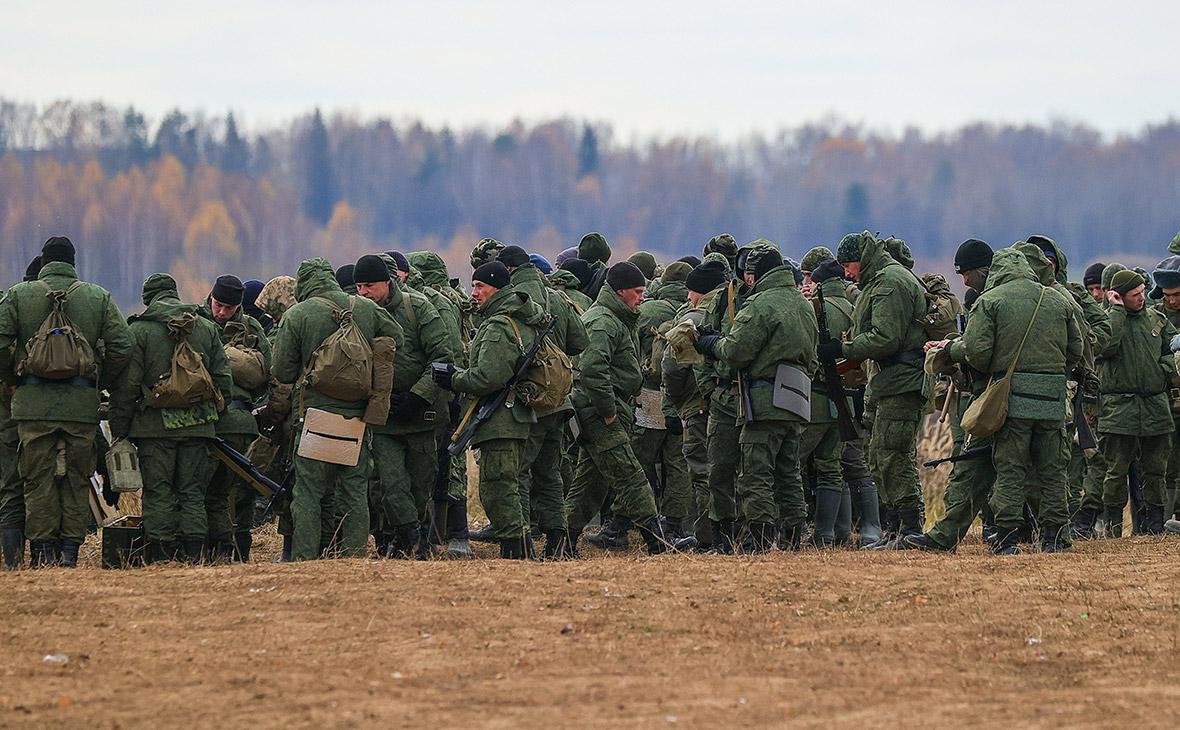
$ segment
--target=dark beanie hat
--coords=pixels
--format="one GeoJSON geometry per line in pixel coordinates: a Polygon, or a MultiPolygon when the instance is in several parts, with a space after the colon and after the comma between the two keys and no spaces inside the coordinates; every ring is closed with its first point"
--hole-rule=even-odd
{"type": "Polygon", "coordinates": [[[353,272],[353,281],[358,284],[365,284],[382,282],[391,280],[391,273],[386,262],[378,255],[369,254],[361,257],[355,265],[353,272]]]}
{"type": "Polygon", "coordinates": [[[667,283],[684,282],[689,274],[694,268],[687,263],[680,261],[676,261],[669,265],[660,277],[661,283],[667,283]]]}
{"type": "Polygon", "coordinates": [[[1117,292],[1121,296],[1125,296],[1131,291],[1140,286],[1145,285],[1146,281],[1143,276],[1132,270],[1128,269],[1124,269],[1114,274],[1111,280],[1111,284],[1109,288],[1117,292]]]}
{"type": "Polygon", "coordinates": [[[386,254],[394,260],[397,270],[406,273],[410,273],[410,265],[406,256],[398,251],[387,251],[386,254]]]}
{"type": "Polygon", "coordinates": [[[243,282],[244,291],[243,298],[243,304],[245,308],[250,309],[254,308],[257,298],[266,283],[256,279],[251,279],[243,282]]]}
{"type": "Polygon", "coordinates": [[[592,263],[596,262],[605,264],[611,258],[611,250],[606,238],[601,234],[596,232],[592,232],[585,235],[581,240],[578,247],[578,257],[592,263]]]}
{"type": "Polygon", "coordinates": [[[830,279],[839,279],[843,276],[844,272],[843,266],[833,258],[823,262],[817,266],[812,270],[811,275],[812,281],[816,283],[821,283],[830,279]]]}
{"type": "Polygon", "coordinates": [[[720,262],[711,261],[694,268],[688,275],[686,279],[686,285],[689,290],[704,295],[722,285],[726,280],[726,269],[720,262]]]}
{"type": "Polygon", "coordinates": [[[957,249],[954,259],[955,272],[960,274],[964,272],[983,268],[991,266],[994,253],[992,248],[986,243],[980,240],[972,238],[965,241],[957,249]]]}
{"type": "Polygon", "coordinates": [[[767,248],[756,248],[748,254],[744,273],[751,274],[757,280],[773,269],[783,265],[783,257],[778,250],[767,248]]]}
{"type": "Polygon", "coordinates": [[[42,265],[42,257],[39,255],[32,259],[27,268],[24,277],[24,281],[33,281],[38,278],[42,265]]]}
{"type": "Polygon", "coordinates": [[[577,277],[583,290],[589,286],[592,280],[593,274],[592,270],[588,262],[579,258],[568,259],[558,267],[562,270],[568,271],[577,277]]]}
{"type": "Polygon", "coordinates": [[[345,288],[355,285],[354,272],[355,264],[346,264],[337,269],[335,273],[335,277],[338,284],[341,288],[345,288]]]}
{"type": "Polygon", "coordinates": [[[212,298],[222,304],[232,306],[236,306],[241,304],[244,297],[244,287],[240,279],[233,275],[222,275],[217,278],[213,286],[211,293],[212,298]]]}
{"type": "Polygon", "coordinates": [[[613,291],[618,291],[646,286],[647,280],[641,270],[635,264],[628,261],[622,261],[611,266],[606,275],[606,282],[613,291]]]}
{"type": "Polygon", "coordinates": [[[502,261],[497,260],[483,264],[475,269],[472,278],[473,283],[478,281],[489,285],[497,289],[502,289],[510,285],[510,274],[502,261]]]}
{"type": "Polygon", "coordinates": [[[627,260],[636,265],[648,280],[655,278],[655,272],[658,264],[655,258],[651,253],[644,251],[639,251],[629,256],[627,260]]]}
{"type": "Polygon", "coordinates": [[[1100,262],[1096,262],[1085,269],[1083,280],[1083,285],[1088,286],[1096,284],[1101,285],[1102,281],[1102,274],[1106,264],[1100,262]]]}
{"type": "Polygon", "coordinates": [[[697,257],[692,255],[688,255],[680,258],[676,261],[687,263],[693,268],[700,266],[703,262],[697,257]]]}
{"type": "Polygon", "coordinates": [[[509,245],[502,249],[497,255],[496,260],[500,261],[506,267],[520,267],[530,262],[528,254],[521,246],[509,245]]]}
{"type": "Polygon", "coordinates": [[[54,262],[63,262],[71,265],[75,265],[75,248],[71,241],[66,237],[52,237],[47,240],[43,246],[41,254],[43,265],[54,262]]]}

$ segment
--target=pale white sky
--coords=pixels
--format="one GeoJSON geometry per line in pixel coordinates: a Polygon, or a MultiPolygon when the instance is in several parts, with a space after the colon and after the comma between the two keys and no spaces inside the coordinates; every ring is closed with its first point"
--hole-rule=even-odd
{"type": "Polygon", "coordinates": [[[832,115],[894,133],[911,124],[940,131],[971,121],[1015,122],[1082,121],[1109,133],[1130,132],[1180,113],[1180,53],[1177,48],[1180,2],[1007,2],[847,2],[696,1],[505,2],[243,2],[73,2],[3,0],[0,10],[0,96],[39,103],[65,98],[137,105],[155,120],[172,106],[220,115],[231,108],[252,128],[282,123],[313,106],[441,124],[498,126],[518,117],[530,122],[563,115],[613,123],[622,135],[714,134],[731,140],[753,130],[767,132],[832,115]]]}

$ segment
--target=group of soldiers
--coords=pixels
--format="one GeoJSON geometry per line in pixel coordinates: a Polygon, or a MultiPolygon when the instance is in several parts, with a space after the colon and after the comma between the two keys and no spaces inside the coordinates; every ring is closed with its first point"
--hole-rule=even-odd
{"type": "Polygon", "coordinates": [[[254,481],[214,454],[215,444],[248,456],[270,479],[285,561],[340,557],[472,557],[469,539],[495,541],[504,559],[576,559],[584,545],[622,550],[635,532],[650,554],[695,550],[726,554],[839,547],[953,551],[979,516],[991,551],[1004,556],[1031,542],[1047,553],[1068,550],[1074,539],[1121,536],[1129,496],[1135,533],[1180,532],[1173,513],[1180,472],[1180,393],[1173,349],[1180,317],[1180,256],[1165,257],[1151,274],[1114,264],[1089,266],[1082,284],[1068,282],[1066,253],[1041,234],[998,251],[974,238],[959,246],[954,263],[968,294],[960,303],[941,274],[917,275],[907,243],[864,231],[807,251],[797,263],[766,238],[741,246],[727,233],[710,238],[700,254],[661,265],[646,251],[614,263],[607,239],[591,232],[554,260],[487,238],[472,249],[469,293],[434,252],[372,254],[335,269],[324,257],[303,261],[294,277],[244,281],[230,273],[216,278],[203,304],[184,303],[172,275],[154,273],[143,283],[143,312],[125,319],[104,288],[78,280],[73,242],[53,237],[0,301],[0,537],[5,568],[31,566],[75,566],[90,523],[91,478],[105,450],[133,444],[141,474],[146,561],[248,562],[259,505],[254,481]],[[950,420],[955,443],[943,517],[927,529],[917,452],[922,423],[935,415],[950,420]],[[490,523],[476,533],[467,528],[467,450],[475,453],[477,494],[490,523]],[[325,455],[311,444],[347,444],[348,456],[325,455]]]}

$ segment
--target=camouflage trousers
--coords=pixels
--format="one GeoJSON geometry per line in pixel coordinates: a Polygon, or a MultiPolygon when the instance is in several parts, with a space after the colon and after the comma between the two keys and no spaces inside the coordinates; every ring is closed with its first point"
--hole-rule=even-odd
{"type": "Polygon", "coordinates": [[[566,502],[567,523],[571,535],[577,537],[602,506],[610,489],[614,489],[618,513],[639,524],[655,516],[657,512],[654,495],[631,446],[630,417],[623,413],[609,426],[597,415],[582,420],[582,452],[566,502]]]}
{"type": "Polygon", "coordinates": [[[1069,447],[1063,423],[1056,420],[1036,420],[1009,418],[993,438],[993,460],[996,476],[990,502],[998,529],[1002,532],[1015,531],[1024,524],[1024,507],[1026,500],[1034,503],[1038,510],[1038,522],[1042,531],[1054,531],[1068,538],[1068,518],[1066,473],[1069,457],[1069,447]]]}
{"type": "Polygon", "coordinates": [[[416,526],[424,519],[438,470],[436,431],[429,430],[416,433],[400,434],[374,433],[372,439],[372,455],[374,470],[370,477],[370,506],[373,519],[381,533],[390,534],[396,529],[416,526]]]}
{"type": "MultiPolygon", "coordinates": [[[[368,554],[369,521],[368,480],[371,463],[371,440],[365,437],[362,442],[359,460],[357,466],[346,466],[317,461],[295,455],[296,482],[291,505],[293,528],[292,556],[294,560],[308,560],[320,558],[324,548],[338,535],[343,557],[362,557],[368,554]],[[325,520],[325,515],[331,515],[331,521],[325,520]]],[[[296,451],[301,436],[296,435],[296,451]]]]}
{"type": "Polygon", "coordinates": [[[737,490],[742,512],[748,523],[784,524],[788,528],[799,526],[806,521],[807,511],[804,498],[799,450],[805,423],[793,421],[762,421],[745,424],[740,433],[741,464],[737,484],[737,490]]]}
{"type": "Polygon", "coordinates": [[[18,457],[19,437],[15,421],[7,420],[0,429],[0,528],[9,528],[24,529],[25,519],[24,488],[18,467],[18,457]]]}
{"type": "MultiPolygon", "coordinates": [[[[1170,519],[1177,510],[1177,490],[1180,485],[1180,430],[1178,431],[1172,434],[1172,441],[1170,449],[1165,479],[1165,518],[1170,519]]],[[[1180,429],[1179,422],[1176,427],[1180,429]]]]}
{"type": "Polygon", "coordinates": [[[735,520],[738,516],[736,479],[738,471],[740,453],[738,420],[735,398],[730,392],[715,392],[711,400],[707,430],[707,452],[709,468],[708,477],[711,501],[710,518],[716,521],[735,520]]]}
{"type": "Polygon", "coordinates": [[[632,448],[654,493],[657,485],[661,485],[658,503],[660,513],[671,519],[678,520],[688,516],[692,496],[687,463],[683,452],[683,434],[674,434],[669,431],[637,427],[632,442],[632,448]]]}
{"type": "Polygon", "coordinates": [[[883,397],[878,400],[871,433],[867,448],[868,464],[877,484],[882,506],[896,510],[921,509],[923,505],[916,449],[925,400],[921,393],[907,393],[899,395],[883,397]]]}
{"type": "Polygon", "coordinates": [[[539,417],[537,423],[532,426],[522,456],[522,470],[525,474],[524,487],[520,493],[522,512],[527,523],[535,517],[541,532],[565,529],[565,513],[562,465],[564,458],[564,438],[565,426],[571,415],[568,410],[539,417]]]}
{"type": "Polygon", "coordinates": [[[479,468],[478,490],[480,502],[491,523],[496,539],[509,539],[523,536],[528,528],[528,517],[525,513],[521,497],[524,489],[522,477],[526,439],[493,439],[479,444],[476,460],[479,468]]]}
{"type": "Polygon", "coordinates": [[[1127,477],[1133,462],[1137,465],[1139,476],[1142,483],[1144,503],[1154,506],[1163,506],[1165,497],[1165,483],[1168,461],[1172,443],[1172,433],[1150,436],[1131,436],[1119,434],[1103,433],[1101,446],[1106,467],[1101,494],[1104,507],[1124,507],[1128,501],[1127,477]]]}
{"type": "Polygon", "coordinates": [[[799,448],[799,459],[801,464],[810,459],[815,473],[817,490],[824,490],[842,492],[845,487],[841,469],[841,455],[842,451],[838,425],[834,422],[805,424],[799,448]]]}
{"type": "MultiPolygon", "coordinates": [[[[143,479],[143,523],[147,539],[152,542],[164,544],[180,540],[205,541],[209,533],[209,525],[206,496],[215,461],[209,454],[209,440],[197,438],[147,438],[135,440],[143,479]]],[[[220,505],[227,522],[228,499],[220,505]]]]}
{"type": "Polygon", "coordinates": [[[695,508],[692,513],[697,515],[698,528],[707,519],[711,510],[712,498],[709,482],[708,429],[709,418],[707,412],[700,412],[683,419],[684,430],[683,439],[683,452],[688,471],[695,508]]]}
{"type": "Polygon", "coordinates": [[[41,421],[22,421],[17,423],[20,442],[18,449],[18,467],[24,483],[25,533],[29,542],[59,539],[79,543],[84,541],[90,516],[89,502],[90,480],[96,464],[95,440],[97,425],[84,423],[41,421]]]}
{"type": "MultiPolygon", "coordinates": [[[[976,518],[988,503],[996,477],[996,469],[990,456],[964,460],[953,464],[944,497],[945,514],[926,533],[944,548],[953,548],[963,539],[976,518]]],[[[969,397],[961,397],[951,427],[953,442],[952,453],[957,454],[963,450],[966,435],[959,424],[962,412],[970,402],[969,397]]],[[[992,438],[981,439],[973,438],[970,442],[970,448],[988,448],[992,446],[992,438]]]]}

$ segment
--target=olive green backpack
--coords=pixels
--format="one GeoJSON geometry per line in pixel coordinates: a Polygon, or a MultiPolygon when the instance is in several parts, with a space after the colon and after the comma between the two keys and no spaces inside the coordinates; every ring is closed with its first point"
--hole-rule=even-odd
{"type": "Polygon", "coordinates": [[[48,380],[69,380],[76,377],[95,377],[95,357],[93,348],[64,311],[64,307],[69,295],[83,283],[77,281],[64,291],[54,290],[44,281],[39,281],[51,303],[50,313],[25,345],[25,357],[19,364],[17,375],[28,375],[48,380]]]}
{"type": "MultiPolygon", "coordinates": [[[[573,366],[570,357],[546,334],[524,379],[516,384],[515,389],[518,396],[524,404],[539,412],[551,411],[562,405],[572,389],[573,381],[573,366]]],[[[521,332],[515,320],[508,318],[523,354],[525,351],[521,332]]]]}
{"type": "Polygon", "coordinates": [[[326,297],[315,297],[330,306],[338,326],[337,330],[327,337],[311,355],[304,380],[306,386],[327,397],[343,401],[359,401],[368,399],[373,386],[373,350],[368,340],[354,319],[355,296],[349,296],[349,309],[343,309],[326,297]]]}
{"type": "Polygon", "coordinates": [[[244,322],[230,321],[225,324],[224,329],[225,337],[224,350],[229,363],[234,383],[249,392],[255,392],[267,384],[269,375],[264,356],[257,346],[257,337],[244,322]]]}
{"type": "Polygon", "coordinates": [[[224,408],[224,398],[220,390],[215,384],[201,354],[192,347],[189,341],[197,323],[197,315],[190,312],[167,322],[168,335],[175,343],[169,372],[161,377],[145,396],[145,406],[162,409],[174,409],[189,408],[213,400],[219,412],[224,408]]]}

